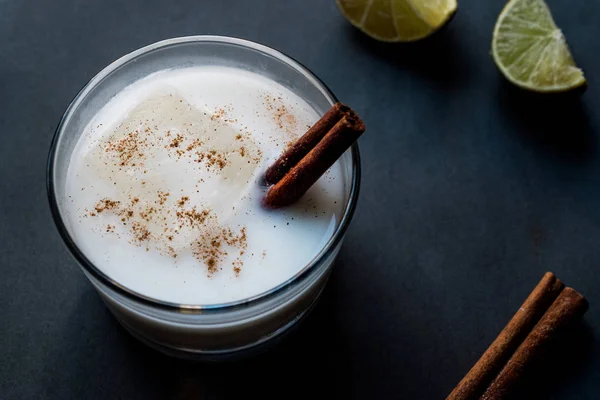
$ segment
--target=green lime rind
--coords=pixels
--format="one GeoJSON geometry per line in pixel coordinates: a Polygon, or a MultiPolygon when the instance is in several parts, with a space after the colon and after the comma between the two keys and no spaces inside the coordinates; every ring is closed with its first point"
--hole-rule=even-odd
{"type": "Polygon", "coordinates": [[[498,68],[509,81],[522,88],[542,93],[552,93],[570,91],[586,85],[586,81],[582,70],[576,66],[564,36],[553,20],[550,10],[543,0],[511,0],[504,8],[497,20],[492,39],[492,56],[498,68]]]}

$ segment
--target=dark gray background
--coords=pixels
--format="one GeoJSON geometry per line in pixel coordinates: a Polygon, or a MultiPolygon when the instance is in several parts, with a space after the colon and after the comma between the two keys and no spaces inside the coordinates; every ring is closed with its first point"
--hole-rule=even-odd
{"type": "Polygon", "coordinates": [[[587,71],[590,86],[579,102],[562,99],[549,102],[514,91],[501,78],[488,54],[492,28],[504,1],[461,0],[458,15],[440,34],[415,45],[383,45],[368,39],[345,22],[331,0],[178,0],[0,0],[0,399],[124,399],[294,397],[443,399],[498,333],[547,269],[587,296],[591,305],[584,324],[573,331],[570,346],[559,346],[543,372],[547,388],[529,398],[592,399],[600,398],[600,300],[597,293],[600,280],[600,158],[599,153],[600,111],[600,3],[590,1],[548,0],[556,19],[566,35],[578,64],[587,71]],[[235,364],[196,365],[173,360],[151,351],[130,337],[113,319],[64,247],[52,222],[46,198],[45,165],[49,144],[60,116],[82,85],[113,60],[139,47],[165,38],[197,34],[219,34],[246,38],[277,48],[304,63],[326,82],[337,96],[362,114],[369,130],[360,140],[363,162],[363,184],[358,209],[323,300],[299,331],[276,350],[258,358],[235,364]]]}

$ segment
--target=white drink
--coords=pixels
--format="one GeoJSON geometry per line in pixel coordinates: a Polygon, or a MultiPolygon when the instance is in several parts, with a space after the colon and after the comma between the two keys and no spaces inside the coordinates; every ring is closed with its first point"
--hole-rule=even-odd
{"type": "Polygon", "coordinates": [[[232,68],[206,66],[158,72],[130,85],[98,112],[82,134],[72,154],[67,173],[65,198],[66,222],[77,245],[94,265],[119,284],[147,297],[174,303],[201,305],[217,304],[244,299],[264,292],[290,279],[310,263],[332,236],[342,215],[345,202],[344,169],[339,160],[295,206],[280,210],[265,210],[259,205],[265,189],[259,183],[266,167],[293,141],[305,132],[319,117],[309,104],[283,86],[256,74],[232,68]]]}

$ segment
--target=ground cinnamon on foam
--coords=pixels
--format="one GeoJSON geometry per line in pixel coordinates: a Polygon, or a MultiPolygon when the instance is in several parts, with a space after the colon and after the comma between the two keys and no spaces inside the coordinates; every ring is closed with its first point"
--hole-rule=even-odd
{"type": "MultiPolygon", "coordinates": [[[[139,126],[131,128],[123,138],[109,141],[105,147],[104,151],[116,157],[116,163],[121,169],[132,167],[143,167],[148,156],[147,152],[151,147],[162,146],[169,151],[171,155],[179,159],[186,157],[198,163],[203,163],[208,171],[218,171],[223,169],[229,164],[228,155],[235,153],[239,154],[243,157],[249,157],[249,161],[259,162],[263,155],[261,150],[257,149],[256,154],[249,154],[243,144],[246,139],[250,137],[250,132],[246,131],[236,136],[235,140],[239,142],[239,147],[233,148],[226,151],[214,149],[204,149],[202,141],[194,137],[192,132],[175,132],[167,131],[164,136],[154,136],[149,140],[150,135],[158,129],[158,125],[153,125],[153,121],[148,120],[139,126]]],[[[227,118],[227,111],[222,108],[216,110],[210,118],[214,121],[225,123],[238,121],[227,118]]]]}
{"type": "Polygon", "coordinates": [[[294,142],[299,137],[298,133],[299,129],[296,116],[288,110],[287,106],[283,102],[282,97],[277,97],[270,95],[264,95],[264,102],[265,108],[278,128],[288,136],[287,140],[283,143],[284,147],[294,142]]]}
{"type": "MultiPolygon", "coordinates": [[[[93,217],[101,213],[112,213],[118,216],[121,225],[124,230],[128,230],[132,238],[130,242],[137,246],[146,246],[147,251],[152,243],[161,253],[177,258],[181,254],[173,245],[179,235],[193,235],[191,251],[196,259],[206,265],[209,276],[223,269],[225,259],[231,254],[238,253],[241,258],[247,248],[247,241],[246,228],[242,227],[237,231],[220,224],[212,211],[207,208],[201,209],[196,206],[188,207],[189,197],[184,195],[178,198],[173,202],[166,202],[172,194],[158,191],[154,200],[142,204],[137,196],[124,203],[105,198],[99,201],[88,215],[93,217]]],[[[243,264],[242,260],[238,257],[232,263],[233,270],[236,276],[240,275],[243,264]]],[[[115,233],[115,225],[106,225],[105,233],[115,233]]]]}
{"type": "MultiPolygon", "coordinates": [[[[182,250],[178,250],[176,244],[180,234],[183,239],[192,236],[191,252],[196,259],[206,265],[209,276],[223,269],[225,259],[231,254],[238,253],[239,257],[232,262],[232,267],[236,277],[241,273],[243,262],[240,258],[247,248],[246,228],[242,226],[236,231],[230,227],[222,226],[211,209],[189,206],[190,197],[184,193],[175,198],[174,194],[158,190],[153,199],[149,198],[142,201],[137,197],[129,197],[127,202],[107,198],[101,199],[94,205],[92,210],[86,210],[86,216],[95,217],[102,213],[111,213],[117,216],[122,231],[127,231],[131,236],[130,242],[137,246],[145,246],[148,252],[153,245],[160,253],[176,258],[180,257],[182,250]]],[[[204,143],[193,136],[192,132],[166,132],[162,135],[150,135],[159,128],[150,119],[137,126],[131,127],[124,137],[109,140],[103,150],[113,158],[115,164],[120,170],[134,167],[147,172],[144,165],[147,158],[152,156],[151,147],[160,146],[167,150],[171,156],[179,160],[186,157],[195,162],[204,164],[208,171],[219,172],[229,164],[228,158],[229,154],[236,153],[243,157],[248,157],[248,162],[259,162],[262,157],[262,153],[259,148],[257,154],[248,153],[244,143],[251,133],[243,132],[235,137],[237,145],[227,151],[203,148],[204,143]]],[[[225,123],[236,121],[228,119],[227,113],[232,109],[219,108],[211,115],[211,120],[225,123]]],[[[103,227],[105,233],[119,235],[117,228],[113,223],[103,227]]]]}

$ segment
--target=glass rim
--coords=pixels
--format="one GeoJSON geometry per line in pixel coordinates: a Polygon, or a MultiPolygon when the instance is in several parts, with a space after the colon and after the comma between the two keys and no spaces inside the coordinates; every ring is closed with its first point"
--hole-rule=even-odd
{"type": "Polygon", "coordinates": [[[81,102],[94,87],[118,68],[139,57],[155,50],[179,44],[198,42],[235,45],[260,52],[284,62],[288,66],[298,71],[325,95],[332,105],[339,100],[319,78],[300,62],[279,51],[267,46],[243,39],[224,36],[198,35],[173,38],[156,42],[133,51],[112,62],[87,82],[70,103],[60,120],[52,139],[46,169],[46,179],[47,193],[52,217],[62,239],[72,255],[84,271],[109,288],[128,299],[153,307],[169,311],[190,313],[191,312],[231,311],[271,299],[283,290],[303,281],[316,270],[321,260],[327,257],[334,251],[346,232],[355,210],[359,192],[361,176],[360,157],[358,144],[354,143],[351,148],[352,172],[350,192],[340,221],[331,237],[316,255],[298,272],[283,282],[270,289],[250,297],[230,302],[203,305],[183,304],[156,299],[139,293],[117,282],[101,270],[81,251],[65,225],[59,207],[55,187],[54,173],[57,149],[65,125],[70,119],[81,102]]]}

